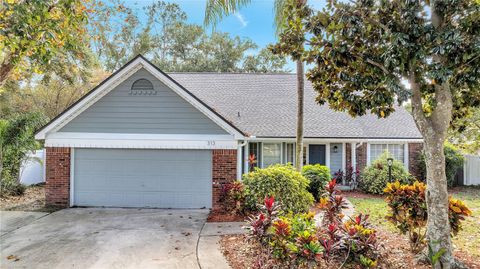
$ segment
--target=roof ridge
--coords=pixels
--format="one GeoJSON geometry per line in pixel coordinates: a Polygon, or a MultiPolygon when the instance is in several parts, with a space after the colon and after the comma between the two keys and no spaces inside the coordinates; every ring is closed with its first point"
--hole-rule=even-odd
{"type": "Polygon", "coordinates": [[[176,71],[174,72],[165,72],[168,74],[207,74],[226,75],[296,75],[296,73],[278,72],[279,73],[273,72],[269,72],[265,73],[255,72],[250,73],[246,72],[201,72],[197,71],[191,72],[180,72],[176,71]]]}

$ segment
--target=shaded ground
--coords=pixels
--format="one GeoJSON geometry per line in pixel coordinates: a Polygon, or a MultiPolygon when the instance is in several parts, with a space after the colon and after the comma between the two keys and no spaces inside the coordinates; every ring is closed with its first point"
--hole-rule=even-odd
{"type": "Polygon", "coordinates": [[[26,211],[49,212],[53,212],[59,209],[58,208],[45,206],[45,195],[44,184],[28,186],[24,194],[19,196],[0,197],[0,210],[17,211],[26,211]]]}

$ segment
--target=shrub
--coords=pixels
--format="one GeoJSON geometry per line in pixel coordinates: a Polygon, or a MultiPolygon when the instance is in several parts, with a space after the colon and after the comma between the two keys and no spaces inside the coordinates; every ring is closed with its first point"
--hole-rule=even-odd
{"type": "Polygon", "coordinates": [[[341,223],[343,217],[342,210],[347,208],[347,204],[343,196],[337,194],[335,189],[336,185],[336,179],[331,180],[326,186],[326,190],[327,194],[326,196],[321,198],[318,207],[325,211],[323,222],[324,225],[334,224],[341,223]]]}
{"type": "Polygon", "coordinates": [[[254,171],[244,175],[243,182],[245,186],[246,196],[246,204],[250,209],[255,209],[257,204],[261,202],[264,197],[274,196],[282,206],[282,210],[289,211],[296,213],[301,212],[305,212],[309,209],[313,202],[313,196],[306,190],[310,182],[290,165],[274,165],[267,168],[261,169],[255,169],[254,171]]]}
{"type": "Polygon", "coordinates": [[[318,261],[321,257],[323,249],[317,235],[316,236],[317,230],[314,219],[314,214],[309,212],[310,213],[291,214],[281,217],[274,222],[270,231],[272,235],[270,245],[272,248],[273,257],[291,266],[296,265],[303,265],[318,261]]]}
{"type": "Polygon", "coordinates": [[[249,231],[249,236],[255,239],[259,242],[264,244],[269,242],[270,233],[267,233],[273,222],[277,217],[279,213],[280,205],[275,202],[275,197],[265,197],[263,204],[259,208],[259,212],[255,215],[248,218],[247,222],[247,226],[244,228],[249,231]]]}
{"type": "Polygon", "coordinates": [[[326,166],[318,164],[308,165],[303,166],[302,171],[302,175],[306,177],[310,182],[308,189],[308,191],[312,194],[316,201],[318,201],[323,193],[325,188],[325,185],[329,182],[331,178],[330,169],[326,166]]]}
{"type": "Polygon", "coordinates": [[[22,184],[8,175],[7,173],[3,173],[3,177],[0,181],[0,197],[12,196],[16,196],[21,195],[25,192],[26,187],[22,184]]]}
{"type": "Polygon", "coordinates": [[[337,182],[345,182],[346,185],[350,186],[353,191],[357,188],[358,181],[360,181],[360,172],[358,168],[354,171],[352,166],[348,166],[345,172],[341,170],[339,170],[334,174],[334,178],[335,178],[337,182]]]}
{"type": "Polygon", "coordinates": [[[427,221],[427,209],[425,201],[425,194],[426,186],[422,183],[416,182],[412,185],[401,185],[399,181],[394,183],[389,183],[384,191],[387,195],[386,201],[390,211],[386,217],[403,235],[408,234],[411,252],[418,253],[424,248],[425,228],[427,221]]]}
{"type": "Polygon", "coordinates": [[[2,166],[0,170],[0,177],[2,180],[2,187],[9,188],[12,190],[11,194],[23,193],[21,185],[18,181],[20,176],[20,169],[22,162],[28,158],[28,153],[41,147],[40,144],[34,137],[35,130],[45,123],[45,119],[41,114],[35,113],[25,113],[11,116],[8,120],[0,120],[0,162],[2,166]],[[3,179],[8,179],[8,181],[3,182],[3,179]]]}
{"type": "MultiPolygon", "coordinates": [[[[410,242],[410,247],[412,252],[417,253],[423,250],[426,245],[425,239],[426,227],[428,217],[425,196],[426,185],[424,183],[416,182],[412,185],[401,185],[400,182],[389,183],[384,191],[387,195],[386,201],[390,211],[386,218],[403,234],[408,234],[410,242]]],[[[462,201],[449,197],[449,220],[452,233],[455,236],[461,229],[461,222],[467,216],[471,215],[471,212],[462,201]]]]}
{"type": "MultiPolygon", "coordinates": [[[[370,165],[365,168],[362,174],[361,180],[359,183],[359,188],[368,193],[377,194],[381,194],[387,185],[389,181],[389,177],[387,160],[390,156],[386,151],[376,160],[370,165]]],[[[398,181],[403,184],[410,184],[413,178],[408,172],[405,167],[400,161],[394,160],[392,166],[392,181],[398,181]]]]}
{"type": "Polygon", "coordinates": [[[240,213],[245,213],[245,191],[243,183],[239,181],[235,181],[232,183],[222,185],[220,200],[224,210],[228,212],[232,212],[237,214],[240,213]]]}
{"type": "Polygon", "coordinates": [[[356,264],[360,264],[365,268],[373,268],[377,266],[378,250],[378,245],[376,231],[367,220],[369,216],[360,214],[345,222],[342,228],[343,235],[342,237],[343,241],[341,245],[347,248],[348,257],[356,264]]]}
{"type": "MultiPolygon", "coordinates": [[[[375,230],[371,228],[367,215],[359,215],[343,223],[340,218],[330,224],[317,227],[313,213],[291,213],[277,216],[278,212],[278,206],[272,197],[264,199],[264,204],[260,208],[259,214],[250,218],[247,228],[250,232],[250,238],[261,244],[263,250],[258,253],[258,268],[317,268],[323,257],[327,264],[331,256],[347,258],[344,261],[354,265],[356,269],[359,265],[366,269],[376,267],[378,255],[378,244],[375,230]]],[[[342,196],[334,193],[335,179],[325,186],[333,198],[334,195],[336,200],[343,200],[342,196]]]]}
{"type": "MultiPolygon", "coordinates": [[[[464,158],[460,151],[454,146],[446,142],[444,146],[445,162],[445,170],[447,179],[447,183],[449,187],[455,186],[455,176],[459,168],[463,167],[464,158]]],[[[422,179],[426,179],[426,157],[423,152],[420,156],[420,163],[419,161],[420,168],[420,172],[422,179]]]]}

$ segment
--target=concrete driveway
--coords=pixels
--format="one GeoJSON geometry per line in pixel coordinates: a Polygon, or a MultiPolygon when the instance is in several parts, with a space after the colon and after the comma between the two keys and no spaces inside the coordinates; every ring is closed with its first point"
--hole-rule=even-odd
{"type": "Polygon", "coordinates": [[[208,210],[126,209],[73,208],[58,211],[34,220],[22,227],[3,233],[0,238],[1,252],[0,268],[183,268],[198,268],[196,250],[200,232],[207,218],[208,210]]]}

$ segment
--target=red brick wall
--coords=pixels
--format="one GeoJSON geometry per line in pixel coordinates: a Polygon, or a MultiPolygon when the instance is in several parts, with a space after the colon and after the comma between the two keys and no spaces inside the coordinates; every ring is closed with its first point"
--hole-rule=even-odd
{"type": "Polygon", "coordinates": [[[359,144],[356,146],[358,146],[356,149],[356,156],[357,168],[361,173],[367,164],[367,143],[364,143],[359,146],[359,144]]]}
{"type": "Polygon", "coordinates": [[[45,189],[46,201],[46,205],[50,206],[67,207],[69,206],[70,187],[70,148],[56,147],[46,147],[46,185],[45,189]]]}
{"type": "Polygon", "coordinates": [[[236,170],[237,166],[237,150],[212,150],[212,206],[215,210],[221,207],[219,200],[221,195],[222,185],[232,182],[236,180],[237,172],[236,170]]]}
{"type": "Polygon", "coordinates": [[[408,162],[409,166],[409,172],[418,179],[422,179],[422,175],[420,169],[420,158],[423,148],[423,143],[409,143],[408,146],[408,150],[409,158],[408,162]]]}
{"type": "Polygon", "coordinates": [[[348,169],[351,165],[352,167],[351,158],[351,144],[349,143],[344,144],[346,145],[345,152],[346,168],[348,169]]]}

